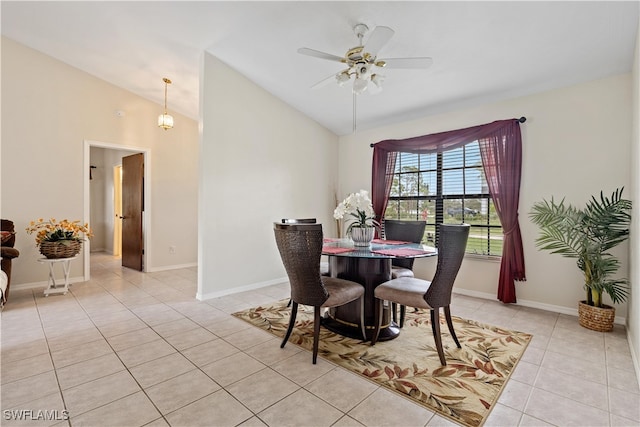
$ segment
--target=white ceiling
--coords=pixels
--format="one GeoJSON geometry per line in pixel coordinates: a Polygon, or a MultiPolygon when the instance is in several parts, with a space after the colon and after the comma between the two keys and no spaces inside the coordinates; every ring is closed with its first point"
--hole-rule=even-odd
{"type": "Polygon", "coordinates": [[[470,2],[396,1],[317,2],[303,1],[269,2],[160,1],[118,2],[1,1],[1,34],[160,104],[164,101],[163,76],[174,81],[169,88],[169,109],[198,119],[199,68],[202,52],[206,50],[277,97],[341,136],[352,132],[352,97],[350,88],[332,84],[313,90],[309,87],[345,67],[341,64],[298,54],[298,47],[307,47],[340,56],[359,43],[351,28],[360,21],[370,27],[389,26],[396,34],[380,51],[378,57],[432,56],[435,65],[426,70],[385,69],[384,90],[378,95],[360,94],[357,105],[357,126],[360,130],[499,99],[505,99],[631,71],[639,13],[639,1],[470,2]]]}

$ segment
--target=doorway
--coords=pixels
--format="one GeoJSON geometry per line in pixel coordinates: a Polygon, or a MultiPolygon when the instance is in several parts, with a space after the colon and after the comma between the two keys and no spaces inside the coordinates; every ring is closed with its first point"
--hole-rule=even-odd
{"type": "Polygon", "coordinates": [[[86,174],[84,181],[84,222],[88,222],[94,231],[94,239],[95,243],[90,241],[83,245],[84,265],[84,280],[90,280],[90,259],[92,246],[97,251],[104,251],[122,257],[122,217],[126,216],[122,212],[122,205],[118,206],[118,201],[122,202],[123,193],[122,186],[122,158],[134,154],[140,154],[144,166],[140,179],[142,206],[148,207],[140,214],[141,242],[138,246],[140,253],[139,271],[147,271],[149,254],[147,242],[150,241],[149,213],[150,201],[150,183],[148,161],[150,154],[150,149],[85,140],[84,149],[84,161],[86,174]],[[103,205],[97,204],[101,214],[97,216],[91,211],[96,209],[96,203],[92,199],[92,192],[97,193],[96,188],[101,188],[102,183],[95,181],[96,177],[101,178],[105,185],[104,194],[94,194],[94,198],[103,197],[107,202],[103,205]],[[97,166],[91,164],[92,151],[99,160],[101,155],[106,159],[97,166]]]}

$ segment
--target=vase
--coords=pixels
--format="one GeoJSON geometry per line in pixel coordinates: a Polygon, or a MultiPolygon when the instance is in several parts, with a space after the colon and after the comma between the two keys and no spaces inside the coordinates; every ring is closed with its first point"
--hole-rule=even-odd
{"type": "Polygon", "coordinates": [[[579,317],[579,324],[588,329],[600,332],[608,332],[612,331],[615,317],[615,308],[604,304],[603,307],[597,307],[588,305],[585,301],[580,301],[578,309],[579,317]]]}
{"type": "Polygon", "coordinates": [[[355,246],[369,246],[374,237],[375,227],[353,227],[350,231],[350,236],[355,246]]]}
{"type": "Polygon", "coordinates": [[[42,255],[49,259],[69,258],[75,256],[79,253],[81,246],[81,241],[77,240],[58,240],[60,241],[48,242],[41,242],[39,248],[42,255]]]}

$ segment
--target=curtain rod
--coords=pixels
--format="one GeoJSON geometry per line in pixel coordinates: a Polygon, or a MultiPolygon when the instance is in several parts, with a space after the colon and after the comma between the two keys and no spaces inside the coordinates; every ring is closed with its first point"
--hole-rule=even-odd
{"type": "MultiPolygon", "coordinates": [[[[523,116],[518,119],[516,119],[519,123],[523,123],[527,121],[526,117],[523,116]]],[[[376,144],[372,143],[371,142],[370,147],[374,147],[374,145],[376,144]]]]}

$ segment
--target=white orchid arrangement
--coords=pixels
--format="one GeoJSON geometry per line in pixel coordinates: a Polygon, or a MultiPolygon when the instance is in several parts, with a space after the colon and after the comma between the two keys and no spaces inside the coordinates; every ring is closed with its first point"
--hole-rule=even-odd
{"type": "Polygon", "coordinates": [[[352,221],[345,232],[349,233],[353,227],[354,228],[378,227],[379,223],[375,219],[375,214],[369,194],[366,190],[361,190],[356,193],[352,193],[335,208],[334,213],[334,218],[337,220],[341,220],[348,216],[348,219],[352,221]]]}

